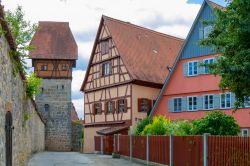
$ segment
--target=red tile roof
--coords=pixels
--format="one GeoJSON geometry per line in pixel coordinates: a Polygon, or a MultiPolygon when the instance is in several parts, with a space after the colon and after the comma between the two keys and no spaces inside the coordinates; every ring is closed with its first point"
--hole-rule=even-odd
{"type": "MultiPolygon", "coordinates": [[[[100,25],[101,27],[104,22],[110,32],[115,45],[129,73],[132,77],[133,81],[141,81],[147,83],[152,83],[162,85],[165,79],[169,72],[168,67],[172,67],[175,60],[177,56],[183,42],[183,39],[161,33],[145,28],[126,22],[115,19],[105,16],[103,16],[100,25]]],[[[88,76],[89,66],[82,86],[81,90],[84,90],[84,86],[86,82],[87,74],[88,76]]],[[[89,64],[91,63],[93,56],[93,51],[91,56],[89,64]]],[[[100,32],[100,26],[99,29],[98,35],[100,32]]],[[[94,50],[96,46],[96,42],[94,48],[94,50]]]]}
{"type": "Polygon", "coordinates": [[[121,131],[128,130],[129,128],[129,126],[119,126],[115,127],[111,127],[103,129],[96,131],[97,134],[104,135],[108,135],[115,134],[121,131]]]}
{"type": "Polygon", "coordinates": [[[30,57],[33,59],[64,59],[73,60],[77,59],[78,52],[77,45],[74,38],[69,26],[69,22],[58,22],[40,21],[38,27],[38,29],[34,35],[34,36],[30,44],[31,45],[36,48],[34,50],[30,51],[30,57]]]}
{"type": "Polygon", "coordinates": [[[225,7],[222,6],[216,3],[209,0],[207,0],[208,4],[212,6],[214,8],[220,9],[221,10],[225,10],[225,7]]]}
{"type": "Polygon", "coordinates": [[[173,63],[177,56],[183,42],[182,39],[161,33],[125,22],[108,17],[104,16],[104,21],[108,28],[111,34],[115,44],[129,72],[134,80],[137,80],[149,82],[163,84],[166,77],[169,72],[166,66],[172,67],[173,63]]]}

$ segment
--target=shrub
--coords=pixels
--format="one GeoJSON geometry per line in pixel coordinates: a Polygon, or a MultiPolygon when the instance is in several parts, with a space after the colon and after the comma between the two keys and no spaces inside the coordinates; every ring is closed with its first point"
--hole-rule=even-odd
{"type": "Polygon", "coordinates": [[[214,112],[206,113],[208,114],[204,117],[200,119],[196,120],[193,121],[193,125],[195,126],[194,130],[194,134],[199,135],[206,133],[210,133],[212,135],[239,135],[237,134],[241,131],[240,130],[239,126],[236,121],[232,116],[228,115],[223,112],[219,111],[212,111],[214,112]]]}
{"type": "Polygon", "coordinates": [[[36,77],[35,73],[31,73],[27,78],[27,84],[26,93],[29,98],[33,98],[34,97],[40,93],[40,89],[41,81],[43,79],[36,77]]]}
{"type": "Polygon", "coordinates": [[[171,131],[171,121],[167,119],[163,116],[156,116],[154,117],[153,118],[152,123],[148,124],[144,129],[142,133],[142,135],[165,135],[170,133],[171,131]]]}
{"type": "Polygon", "coordinates": [[[179,121],[174,121],[170,124],[172,125],[172,130],[171,134],[178,136],[193,135],[194,133],[194,127],[193,123],[187,120],[177,120],[179,121]]]}
{"type": "Polygon", "coordinates": [[[142,120],[138,122],[134,131],[134,135],[138,136],[141,135],[143,130],[144,130],[145,126],[146,126],[152,122],[152,119],[147,116],[148,117],[143,118],[142,120]]]}

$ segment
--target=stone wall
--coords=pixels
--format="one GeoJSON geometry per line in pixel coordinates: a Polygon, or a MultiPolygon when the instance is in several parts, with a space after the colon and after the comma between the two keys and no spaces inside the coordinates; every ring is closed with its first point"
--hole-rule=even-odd
{"type": "Polygon", "coordinates": [[[41,119],[36,110],[34,102],[29,99],[27,99],[25,93],[26,89],[26,85],[19,74],[13,75],[13,69],[12,71],[13,64],[8,54],[9,50],[9,44],[3,36],[0,40],[0,166],[5,166],[6,160],[6,152],[5,145],[6,141],[5,134],[5,117],[6,111],[11,111],[12,115],[13,122],[12,139],[12,161],[14,166],[24,166],[27,162],[32,153],[44,150],[44,133],[45,128],[44,124],[41,119]]]}
{"type": "Polygon", "coordinates": [[[72,122],[72,151],[79,151],[81,150],[82,138],[83,127],[82,124],[76,123],[77,122],[72,122]]]}
{"type": "Polygon", "coordinates": [[[71,97],[71,79],[43,79],[41,88],[42,90],[40,94],[36,98],[36,103],[38,107],[38,110],[46,124],[45,135],[45,149],[53,151],[71,151],[72,147],[72,139],[71,141],[72,134],[71,127],[72,129],[71,122],[71,112],[72,108],[71,97]]]}

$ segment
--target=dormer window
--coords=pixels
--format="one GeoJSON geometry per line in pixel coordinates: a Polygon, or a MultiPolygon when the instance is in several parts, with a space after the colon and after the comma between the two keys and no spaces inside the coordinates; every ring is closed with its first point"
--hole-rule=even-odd
{"type": "Polygon", "coordinates": [[[111,74],[111,63],[110,62],[106,62],[102,64],[102,76],[105,76],[111,74]]]}
{"type": "Polygon", "coordinates": [[[101,55],[105,55],[105,54],[109,53],[109,41],[107,38],[106,40],[102,40],[101,43],[101,55]]]}
{"type": "Polygon", "coordinates": [[[41,67],[42,72],[43,71],[47,71],[48,69],[48,68],[47,64],[43,64],[41,67]]]}

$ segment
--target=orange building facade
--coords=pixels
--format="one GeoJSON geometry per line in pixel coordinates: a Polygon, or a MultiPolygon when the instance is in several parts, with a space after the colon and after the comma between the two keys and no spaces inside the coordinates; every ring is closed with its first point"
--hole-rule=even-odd
{"type": "Polygon", "coordinates": [[[250,104],[249,100],[246,100],[243,108],[239,109],[235,112],[233,112],[235,99],[235,95],[228,91],[222,92],[219,88],[220,77],[209,73],[209,69],[207,64],[215,63],[218,56],[218,54],[214,54],[211,48],[202,47],[198,45],[198,41],[203,38],[206,38],[210,31],[209,27],[202,25],[202,20],[215,19],[214,13],[214,8],[223,8],[207,0],[205,0],[190,31],[186,40],[173,67],[171,72],[166,79],[163,87],[150,115],[163,115],[173,120],[181,120],[179,119],[192,120],[203,117],[208,112],[215,110],[220,110],[234,117],[241,128],[241,134],[245,136],[249,136],[250,122],[250,104]]]}

